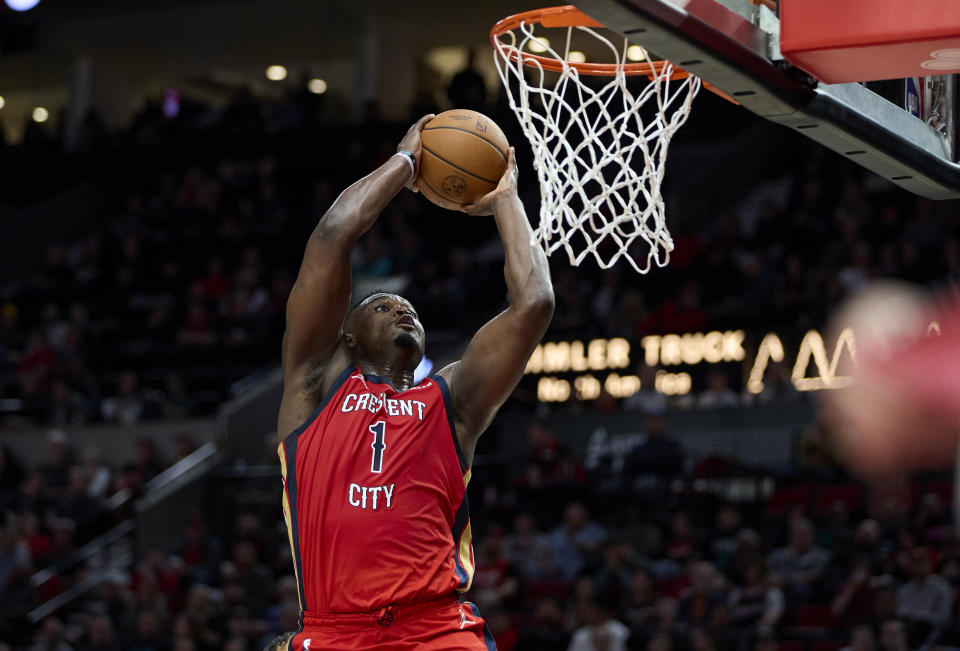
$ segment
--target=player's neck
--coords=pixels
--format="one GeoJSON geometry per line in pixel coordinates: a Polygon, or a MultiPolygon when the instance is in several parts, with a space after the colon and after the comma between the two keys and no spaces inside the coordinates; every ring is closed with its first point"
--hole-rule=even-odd
{"type": "Polygon", "coordinates": [[[411,388],[414,384],[414,374],[413,370],[406,370],[406,366],[395,362],[397,360],[385,362],[381,361],[375,362],[364,360],[356,360],[355,364],[359,368],[362,373],[380,376],[389,379],[391,383],[397,390],[402,391],[411,388]]]}

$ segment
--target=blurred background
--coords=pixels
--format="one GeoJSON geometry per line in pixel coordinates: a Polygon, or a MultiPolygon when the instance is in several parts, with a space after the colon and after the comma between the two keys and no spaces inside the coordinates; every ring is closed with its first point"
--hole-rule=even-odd
{"type": "MultiPolygon", "coordinates": [[[[0,465],[0,649],[252,650],[297,625],[296,586],[281,512],[275,426],[284,307],[308,235],[339,192],[389,157],[411,122],[425,113],[457,107],[480,110],[496,120],[517,148],[523,197],[531,219],[537,219],[539,194],[527,144],[501,92],[486,32],[500,18],[539,5],[501,0],[441,7],[428,3],[256,0],[44,0],[27,12],[0,6],[0,465]]],[[[825,333],[831,310],[874,278],[896,278],[932,288],[947,285],[960,270],[960,205],[917,198],[804,139],[704,92],[671,148],[664,196],[676,247],[669,266],[641,277],[622,265],[608,271],[551,258],[557,314],[522,383],[479,444],[469,490],[477,565],[472,591],[502,650],[799,651],[897,651],[956,645],[960,546],[952,528],[953,473],[933,470],[865,487],[846,472],[835,442],[836,418],[817,398],[845,384],[835,371],[850,354],[850,341],[825,333]]],[[[506,304],[502,249],[491,221],[447,212],[406,191],[393,201],[353,254],[357,293],[380,287],[410,297],[427,329],[427,356],[436,369],[458,356],[474,331],[506,304]]]]}

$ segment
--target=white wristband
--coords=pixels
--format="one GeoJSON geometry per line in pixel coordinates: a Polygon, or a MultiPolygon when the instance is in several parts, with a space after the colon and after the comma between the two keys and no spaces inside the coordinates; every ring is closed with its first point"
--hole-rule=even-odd
{"type": "Polygon", "coordinates": [[[412,181],[416,172],[415,163],[415,159],[412,153],[404,151],[400,151],[395,154],[395,156],[400,156],[407,161],[410,167],[410,181],[412,181]]]}

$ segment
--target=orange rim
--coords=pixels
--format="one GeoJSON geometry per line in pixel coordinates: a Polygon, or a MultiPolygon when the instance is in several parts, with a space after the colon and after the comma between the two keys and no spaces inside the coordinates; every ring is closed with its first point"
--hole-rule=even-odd
{"type": "MultiPolygon", "coordinates": [[[[581,74],[596,76],[616,76],[620,68],[627,76],[646,75],[652,82],[670,62],[663,60],[621,64],[564,62],[556,58],[521,52],[515,50],[507,55],[514,62],[521,58],[523,64],[531,67],[558,72],[563,71],[565,65],[576,70],[581,74]]],[[[565,5],[526,11],[505,18],[496,23],[490,32],[490,39],[494,48],[502,52],[503,46],[498,37],[525,24],[541,24],[546,27],[604,27],[604,25],[591,18],[572,5],[565,5]]],[[[740,104],[736,100],[711,84],[701,81],[705,88],[735,104],[740,104]]],[[[684,79],[690,76],[689,72],[675,65],[669,79],[684,79]]]]}

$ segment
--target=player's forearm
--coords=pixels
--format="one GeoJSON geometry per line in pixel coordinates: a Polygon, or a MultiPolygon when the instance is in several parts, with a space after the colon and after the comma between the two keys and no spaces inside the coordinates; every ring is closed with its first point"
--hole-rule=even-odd
{"type": "Polygon", "coordinates": [[[523,309],[535,308],[546,313],[548,319],[552,314],[554,303],[554,297],[547,260],[543,250],[532,241],[532,232],[521,201],[516,194],[512,193],[497,201],[494,207],[494,216],[505,251],[505,261],[504,274],[512,308],[523,309]]]}
{"type": "Polygon", "coordinates": [[[350,247],[371,227],[387,204],[404,186],[410,180],[411,170],[409,162],[402,156],[393,156],[376,170],[353,184],[343,191],[320,221],[310,239],[331,238],[339,240],[350,247]]]}

